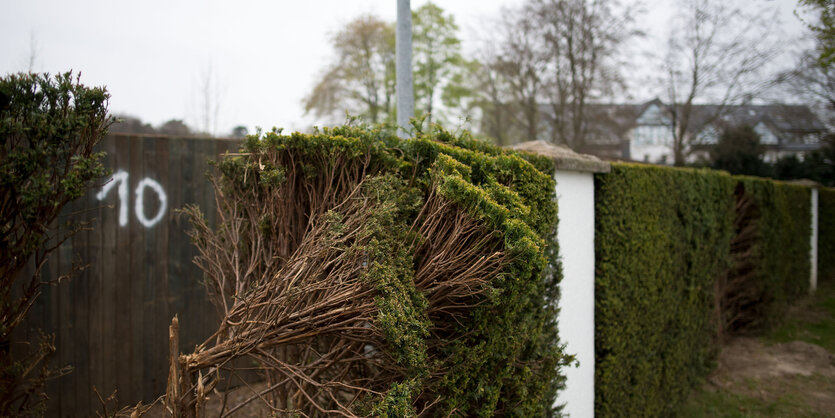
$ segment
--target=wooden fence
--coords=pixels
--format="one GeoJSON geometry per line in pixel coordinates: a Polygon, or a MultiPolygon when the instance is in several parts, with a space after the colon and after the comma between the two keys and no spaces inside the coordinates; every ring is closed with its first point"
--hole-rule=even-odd
{"type": "Polygon", "coordinates": [[[197,203],[212,222],[214,215],[214,194],[205,174],[210,168],[208,161],[227,151],[234,152],[240,144],[238,140],[147,136],[111,135],[102,140],[100,148],[107,153],[104,165],[113,171],[113,180],[96,188],[66,208],[61,217],[93,221],[92,230],[82,232],[62,245],[46,264],[42,274],[43,280],[51,280],[71,270],[73,263],[88,266],[69,281],[44,288],[21,331],[29,341],[37,341],[38,329],[55,334],[57,352],[51,364],[56,366],[73,365],[73,372],[50,382],[47,388],[49,399],[48,416],[91,416],[101,406],[92,389],[96,388],[105,397],[116,390],[121,405],[151,400],[164,393],[168,367],[167,361],[168,325],[175,314],[179,315],[181,327],[181,348],[186,351],[206,338],[217,325],[216,315],[205,295],[201,272],[191,261],[197,252],[186,234],[189,222],[175,211],[189,203],[197,203]]]}

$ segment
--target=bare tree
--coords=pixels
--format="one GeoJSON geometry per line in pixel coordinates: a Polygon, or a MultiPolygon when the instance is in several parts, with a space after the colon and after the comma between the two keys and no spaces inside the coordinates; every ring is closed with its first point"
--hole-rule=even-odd
{"type": "Polygon", "coordinates": [[[490,34],[480,55],[483,61],[478,78],[482,84],[479,93],[483,129],[501,143],[540,138],[547,131],[548,140],[581,149],[588,134],[590,121],[594,116],[588,111],[590,103],[610,98],[625,85],[622,75],[622,44],[641,33],[632,28],[637,8],[623,7],[615,0],[529,0],[519,8],[503,11],[501,20],[496,25],[498,35],[490,34]]]}
{"type": "Polygon", "coordinates": [[[798,57],[795,68],[781,73],[777,77],[776,82],[785,88],[789,94],[815,106],[826,115],[826,122],[832,125],[835,112],[835,69],[831,66],[821,66],[819,60],[819,52],[815,50],[806,50],[798,57]]]}
{"type": "Polygon", "coordinates": [[[587,137],[590,116],[586,108],[590,102],[613,96],[616,90],[625,87],[624,79],[621,73],[622,63],[619,58],[622,44],[640,33],[633,28],[635,7],[622,7],[616,0],[531,0],[526,4],[527,11],[526,16],[533,21],[544,52],[545,69],[543,73],[544,97],[550,108],[549,121],[552,142],[564,143],[573,148],[582,148],[587,137]]]}
{"type": "Polygon", "coordinates": [[[456,106],[464,108],[466,113],[470,114],[477,113],[481,133],[488,136],[497,144],[502,146],[511,144],[512,135],[510,131],[511,123],[511,111],[516,107],[506,100],[506,93],[507,89],[504,77],[500,70],[498,54],[493,48],[485,47],[480,49],[479,58],[469,63],[469,70],[463,78],[469,82],[468,88],[472,92],[465,104],[461,100],[456,106]]]}
{"type": "Polygon", "coordinates": [[[194,89],[192,117],[194,121],[194,125],[201,134],[213,136],[217,134],[220,115],[221,105],[223,98],[223,89],[222,84],[212,62],[208,60],[204,67],[202,67],[198,75],[197,83],[194,89]]]}
{"type": "Polygon", "coordinates": [[[705,0],[679,0],[679,14],[674,20],[663,65],[665,86],[673,140],[672,148],[675,165],[684,164],[696,135],[704,127],[723,115],[729,105],[745,103],[769,85],[768,77],[763,76],[764,67],[774,58],[777,52],[776,9],[761,9],[755,13],[746,12],[731,1],[705,0]],[[715,104],[707,114],[694,119],[694,105],[703,101],[709,101],[715,104]]]}
{"type": "Polygon", "coordinates": [[[513,125],[517,126],[525,140],[536,140],[541,131],[539,101],[543,84],[543,78],[547,63],[541,42],[537,35],[537,23],[533,20],[525,9],[511,10],[507,9],[502,12],[503,18],[501,40],[497,47],[499,52],[495,57],[495,62],[488,63],[488,69],[494,70],[496,75],[502,78],[502,85],[506,90],[504,96],[510,103],[508,114],[513,125]]]}
{"type": "Polygon", "coordinates": [[[29,33],[29,40],[26,51],[18,57],[18,66],[24,71],[30,73],[34,73],[37,65],[40,60],[40,49],[37,34],[33,28],[29,33]]]}
{"type": "Polygon", "coordinates": [[[32,73],[35,71],[35,66],[37,62],[39,51],[37,38],[34,31],[30,31],[29,49],[28,54],[27,72],[32,73]]]}

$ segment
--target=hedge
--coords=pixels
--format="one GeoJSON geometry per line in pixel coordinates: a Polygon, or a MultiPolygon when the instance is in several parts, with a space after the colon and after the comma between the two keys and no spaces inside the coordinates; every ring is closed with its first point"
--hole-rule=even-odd
{"type": "Polygon", "coordinates": [[[808,292],[810,271],[811,191],[809,187],[753,177],[740,176],[736,178],[744,188],[746,194],[752,198],[759,213],[756,242],[752,254],[755,271],[756,284],[760,286],[759,320],[749,325],[749,329],[755,330],[765,329],[772,325],[781,317],[786,305],[800,296],[808,292]]]}
{"type": "MultiPolygon", "coordinates": [[[[695,385],[710,371],[727,315],[733,316],[741,309],[757,320],[745,322],[742,331],[758,330],[773,323],[788,302],[807,291],[809,274],[810,192],[806,187],[750,177],[734,177],[724,172],[617,163],[609,174],[599,174],[595,176],[596,318],[595,322],[596,378],[595,412],[600,416],[671,416],[695,385]],[[738,292],[740,283],[747,299],[744,305],[731,305],[726,313],[723,302],[730,299],[727,292],[738,292]],[[752,238],[743,250],[730,244],[740,242],[743,216],[748,218],[752,238]],[[725,287],[730,277],[737,280],[737,288],[725,287]],[[738,204],[743,197],[749,203],[747,207],[738,204]]],[[[823,240],[822,254],[830,243],[823,240]]]]}
{"type": "Polygon", "coordinates": [[[819,227],[818,236],[818,275],[819,281],[835,280],[835,189],[831,188],[821,188],[819,191],[819,204],[818,223],[819,227]]]}
{"type": "Polygon", "coordinates": [[[625,164],[613,164],[611,173],[595,176],[596,232],[596,390],[596,414],[600,416],[655,416],[671,414],[677,404],[687,396],[692,385],[708,371],[715,349],[708,343],[712,340],[713,290],[714,278],[729,265],[729,246],[732,233],[732,197],[734,182],[730,176],[721,172],[625,164]]]}
{"type": "MultiPolygon", "coordinates": [[[[313,223],[326,222],[329,240],[351,243],[344,249],[324,242],[337,254],[320,263],[335,266],[315,278],[331,287],[341,284],[330,277],[355,266],[368,266],[368,274],[339,293],[344,295],[373,284],[373,290],[357,292],[357,298],[373,298],[374,304],[351,298],[352,305],[374,307],[360,316],[339,321],[356,321],[356,335],[371,335],[374,357],[340,376],[355,389],[357,385],[379,394],[371,396],[357,390],[358,402],[344,405],[324,399],[320,406],[360,415],[407,416],[416,414],[482,416],[540,416],[558,413],[553,404],[564,379],[558,370],[572,358],[563,353],[556,330],[557,290],[561,275],[555,238],[557,210],[551,160],[492,146],[472,139],[467,133],[455,136],[436,126],[429,132],[418,131],[414,138],[400,139],[391,128],[349,125],[286,135],[277,130],[248,137],[240,154],[226,156],[219,164],[220,176],[215,179],[224,208],[246,208],[224,214],[227,221],[211,232],[198,211],[191,210],[196,246],[211,249],[210,243],[219,242],[222,250],[247,257],[256,242],[281,250],[283,231],[300,234],[302,243],[313,223]],[[506,259],[483,275],[461,254],[484,248],[506,259]],[[374,202],[375,211],[358,227],[344,227],[361,215],[344,209],[365,201],[374,202]],[[448,232],[460,241],[442,254],[422,243],[448,232]],[[444,268],[431,283],[417,283],[418,267],[432,262],[444,268]],[[467,278],[478,293],[459,298],[449,277],[467,278]],[[422,229],[430,215],[451,213],[436,222],[442,226],[422,229]],[[227,235],[245,223],[247,234],[227,235]],[[367,185],[354,196],[352,183],[367,185]],[[362,261],[340,264],[336,262],[361,256],[362,261]],[[284,214],[299,215],[295,223],[284,214]]],[[[208,342],[184,358],[192,376],[215,361],[214,353],[239,352],[237,336],[261,335],[261,327],[253,332],[236,332],[226,341],[208,342]]],[[[278,271],[256,277],[249,288],[231,296],[247,301],[239,305],[258,307],[263,288],[278,289],[266,296],[291,294],[278,286],[297,282],[278,271]]],[[[318,335],[313,328],[305,335],[317,335],[312,344],[327,344],[346,335],[318,335]]],[[[206,275],[233,271],[238,265],[218,269],[206,261],[206,275]]],[[[223,321],[236,324],[270,324],[269,328],[278,328],[279,320],[271,321],[223,321]]],[[[333,305],[343,316],[343,298],[317,307],[323,310],[333,305]]],[[[288,249],[287,259],[299,258],[296,249],[288,249]]],[[[343,357],[333,357],[322,363],[325,367],[343,357]]],[[[316,412],[312,405],[295,405],[302,409],[316,412]]],[[[278,317],[284,327],[294,319],[278,317]]],[[[363,362],[351,356],[343,362],[363,362]]],[[[307,252],[323,244],[303,247],[307,252]]],[[[293,329],[307,329],[305,322],[293,329]]]]}

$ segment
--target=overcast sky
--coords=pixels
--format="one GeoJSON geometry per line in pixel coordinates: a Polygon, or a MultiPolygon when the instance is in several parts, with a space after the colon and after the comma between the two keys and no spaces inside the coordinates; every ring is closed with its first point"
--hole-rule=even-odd
{"type": "MultiPolygon", "coordinates": [[[[197,125],[200,79],[210,66],[215,75],[221,99],[218,133],[226,133],[234,126],[304,129],[316,121],[304,116],[301,102],[330,58],[329,36],[355,17],[364,13],[374,13],[386,20],[395,21],[396,0],[236,0],[73,0],[0,0],[0,74],[28,70],[30,51],[34,51],[36,72],[82,71],[82,83],[89,85],[106,85],[112,96],[110,112],[129,114],[156,125],[173,118],[184,119],[191,125],[197,125]]],[[[503,6],[519,5],[523,0],[436,0],[436,4],[454,15],[460,26],[465,49],[473,49],[477,33],[487,31],[503,6]]],[[[643,27],[653,36],[659,36],[669,13],[667,0],[646,0],[643,27]]],[[[796,0],[752,0],[752,4],[779,4],[789,35],[796,34],[801,26],[792,14],[796,0]]],[[[411,0],[413,9],[425,4],[426,0],[411,0]]]]}

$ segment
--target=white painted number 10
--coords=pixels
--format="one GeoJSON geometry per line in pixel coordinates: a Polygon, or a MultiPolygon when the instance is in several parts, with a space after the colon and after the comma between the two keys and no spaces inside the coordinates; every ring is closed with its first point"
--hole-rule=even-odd
{"type": "MultiPolygon", "coordinates": [[[[163,217],[167,208],[167,196],[161,185],[156,181],[146,177],[139,182],[135,190],[135,214],[139,222],[148,229],[158,223],[163,217]],[[150,188],[156,193],[160,203],[157,213],[153,218],[146,217],[144,209],[144,197],[146,188],[150,188]]],[[[123,170],[118,170],[96,195],[97,200],[103,200],[111,189],[118,183],[119,211],[119,226],[126,226],[128,222],[128,180],[129,174],[123,170]]]]}

